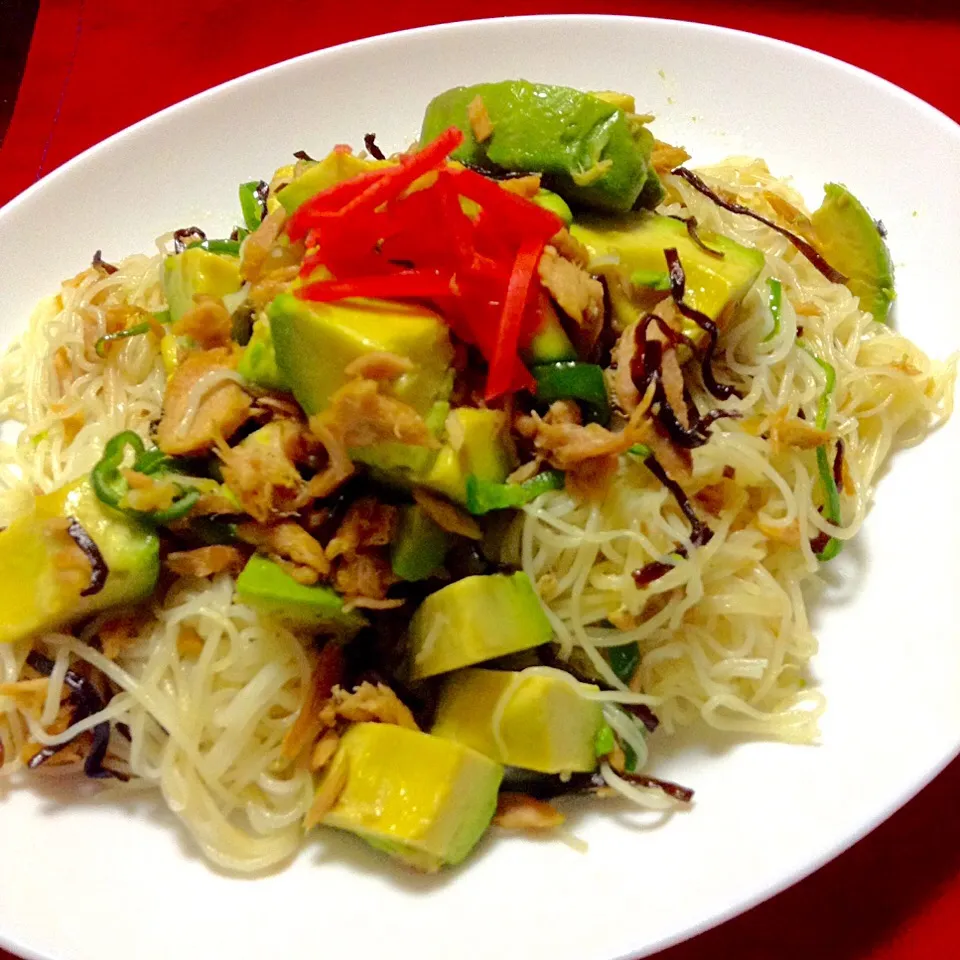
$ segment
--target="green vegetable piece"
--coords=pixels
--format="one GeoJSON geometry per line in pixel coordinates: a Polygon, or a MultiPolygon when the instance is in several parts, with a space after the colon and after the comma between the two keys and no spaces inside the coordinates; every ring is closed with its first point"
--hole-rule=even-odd
{"type": "Polygon", "coordinates": [[[497,483],[486,481],[472,474],[466,480],[466,508],[473,515],[483,515],[495,510],[518,508],[532,501],[542,494],[551,490],[563,489],[566,477],[561,471],[547,470],[520,484],[497,483]]]}
{"type": "Polygon", "coordinates": [[[779,335],[782,324],[782,284],[777,278],[768,278],[767,283],[769,292],[768,297],[768,305],[773,321],[773,326],[769,333],[763,338],[763,342],[769,341],[775,338],[779,335]]]}
{"type": "Polygon", "coordinates": [[[106,358],[106,348],[109,343],[115,342],[120,340],[145,334],[151,331],[151,324],[148,322],[143,322],[122,330],[102,336],[95,343],[95,350],[98,356],[102,358],[106,358]]]}
{"type": "MultiPolygon", "coordinates": [[[[617,265],[597,267],[600,271],[627,279],[638,274],[662,274],[666,269],[665,249],[676,249],[687,280],[683,303],[716,321],[742,299],[755,282],[765,262],[762,252],[741,245],[725,236],[701,230],[698,237],[712,250],[722,253],[722,257],[712,256],[695,243],[683,222],[665,216],[643,213],[614,218],[584,218],[575,222],[571,229],[572,235],[586,245],[594,260],[617,259],[617,265]]],[[[638,319],[636,308],[621,298],[614,298],[611,304],[624,327],[638,319]]],[[[706,334],[694,323],[685,320],[683,332],[698,344],[706,334]]],[[[612,297],[618,285],[610,283],[612,297]]]]}
{"type": "Polygon", "coordinates": [[[320,585],[308,586],[298,583],[277,564],[259,555],[254,555],[249,560],[237,580],[237,594],[241,600],[265,614],[296,627],[307,627],[318,632],[345,637],[351,636],[367,625],[366,618],[356,611],[343,612],[343,598],[330,587],[320,585]]]}
{"type": "Polygon", "coordinates": [[[239,197],[244,223],[247,230],[254,231],[260,226],[264,215],[264,201],[268,186],[262,181],[251,181],[239,185],[239,197]]]}
{"type": "Polygon", "coordinates": [[[652,451],[646,444],[634,444],[628,449],[628,453],[641,459],[645,459],[651,455],[652,451]]]}
{"type": "Polygon", "coordinates": [[[552,629],[527,574],[518,572],[511,575],[501,574],[470,576],[446,586],[427,597],[415,613],[409,628],[410,671],[413,679],[420,679],[541,645],[552,637],[552,629]]]}
{"type": "Polygon", "coordinates": [[[450,369],[453,355],[446,324],[437,314],[422,306],[377,300],[353,299],[329,303],[309,303],[287,293],[275,297],[268,310],[278,372],[306,412],[311,415],[323,411],[331,396],[349,380],[344,370],[351,362],[371,353],[390,352],[411,359],[415,368],[394,380],[390,388],[393,394],[425,415],[437,400],[445,400],[451,388],[450,369]]]}
{"type": "MultiPolygon", "coordinates": [[[[839,492],[829,460],[826,447],[821,445],[816,450],[819,479],[824,492],[824,504],[823,515],[831,522],[838,525],[841,521],[841,508],[839,492]]],[[[836,386],[836,372],[833,366],[815,355],[806,348],[825,374],[825,389],[819,400],[815,423],[817,430],[825,430],[829,419],[830,406],[836,386]]],[[[842,551],[843,542],[836,538],[830,538],[824,547],[816,556],[824,563],[834,558],[842,551]]]]}
{"type": "Polygon", "coordinates": [[[819,209],[813,213],[811,220],[816,236],[816,246],[828,263],[847,277],[847,287],[859,298],[861,309],[871,313],[876,320],[885,323],[892,303],[895,298],[893,262],[880,229],[861,202],[845,186],[829,183],[824,186],[825,198],[819,209]]]}
{"type": "Polygon", "coordinates": [[[536,381],[536,397],[538,401],[549,404],[558,399],[574,399],[580,401],[587,407],[588,418],[606,426],[610,417],[610,407],[602,368],[598,365],[575,362],[564,362],[533,367],[532,373],[536,381]]]}
{"type": "Polygon", "coordinates": [[[254,322],[251,336],[238,363],[237,372],[248,381],[272,390],[285,391],[289,388],[277,365],[276,356],[269,318],[262,316],[254,322]]]}
{"type": "Polygon", "coordinates": [[[132,469],[146,475],[160,475],[170,472],[171,460],[159,449],[146,450],[142,439],[133,431],[124,431],[110,439],[105,446],[103,455],[91,471],[90,478],[93,489],[101,502],[143,522],[156,525],[172,522],[185,516],[199,499],[201,493],[196,488],[177,484],[177,495],[169,508],[153,511],[140,511],[125,505],[125,497],[131,488],[121,472],[128,448],[134,455],[132,469]]]}
{"type": "Polygon", "coordinates": [[[622,742],[621,745],[624,752],[624,768],[627,773],[637,773],[638,758],[633,748],[627,742],[622,742]]]}
{"type": "Polygon", "coordinates": [[[630,282],[635,286],[643,287],[658,291],[669,291],[671,286],[669,273],[662,271],[641,269],[634,272],[630,278],[630,282]]]}
{"type": "Polygon", "coordinates": [[[503,483],[515,465],[515,455],[509,435],[506,416],[502,411],[461,407],[451,411],[448,419],[453,436],[441,448],[429,470],[419,478],[419,482],[444,494],[459,503],[465,503],[467,478],[471,475],[488,482],[503,483]]]}
{"type": "Polygon", "coordinates": [[[356,834],[376,848],[420,870],[431,872],[446,864],[455,865],[465,859],[487,829],[495,811],[504,768],[488,758],[458,743],[392,724],[376,723],[356,723],[345,732],[317,790],[324,791],[328,778],[343,785],[333,806],[323,817],[320,823],[356,834]]]}
{"type": "Polygon", "coordinates": [[[427,107],[421,134],[421,143],[428,143],[453,124],[465,134],[465,142],[452,157],[490,169],[543,174],[545,185],[569,202],[606,212],[626,212],[633,208],[649,178],[657,179],[649,164],[653,138],[643,126],[617,106],[588,93],[565,87],[516,80],[454,88],[434,98],[427,107]],[[480,96],[494,130],[481,144],[476,140],[468,115],[468,106],[480,96]]]}
{"type": "Polygon", "coordinates": [[[197,247],[213,253],[237,257],[240,255],[241,239],[234,240],[226,239],[207,239],[202,241],[197,241],[187,245],[187,249],[191,249],[197,247]]]}
{"type": "Polygon", "coordinates": [[[237,524],[216,520],[206,516],[191,518],[190,523],[191,532],[202,542],[207,545],[230,545],[238,542],[237,529],[237,524]]]}
{"type": "Polygon", "coordinates": [[[557,215],[562,220],[565,225],[569,227],[573,221],[573,215],[569,206],[563,198],[552,191],[542,188],[533,196],[532,201],[539,206],[557,215]]]}
{"type": "Polygon", "coordinates": [[[148,527],[102,504],[85,477],[49,494],[36,497],[28,509],[16,517],[0,535],[0,639],[0,643],[15,642],[42,631],[54,629],[115,606],[134,603],[153,593],[159,573],[159,537],[148,527]],[[107,570],[102,588],[88,593],[89,584],[64,578],[62,551],[75,549],[70,539],[50,536],[50,520],[67,518],[73,519],[98,549],[107,570]]]}
{"type": "Polygon", "coordinates": [[[624,683],[629,683],[635,673],[640,661],[640,651],[637,642],[631,642],[622,645],[608,648],[608,657],[611,667],[618,678],[624,683]]]}
{"type": "Polygon", "coordinates": [[[290,215],[303,203],[318,193],[341,182],[370,171],[392,165],[386,161],[367,160],[342,151],[334,150],[324,159],[309,166],[293,181],[277,193],[277,199],[290,215]]]}
{"type": "Polygon", "coordinates": [[[195,245],[180,253],[166,257],[164,261],[163,284],[171,318],[175,321],[194,305],[194,295],[202,294],[221,298],[239,290],[243,284],[238,259],[211,252],[195,245]]]}
{"type": "Polygon", "coordinates": [[[548,310],[544,312],[542,321],[526,346],[521,348],[522,359],[529,365],[533,365],[575,360],[579,357],[575,348],[554,311],[548,310]]]}
{"type": "Polygon", "coordinates": [[[471,668],[452,673],[445,681],[438,701],[435,721],[431,731],[434,735],[456,741],[506,765],[547,773],[588,772],[597,767],[596,740],[608,728],[603,718],[601,703],[587,697],[599,689],[593,684],[572,684],[569,675],[560,670],[512,671],[471,668]]]}
{"type": "Polygon", "coordinates": [[[609,725],[604,724],[597,732],[594,742],[594,750],[595,754],[598,758],[603,757],[612,752],[615,746],[615,740],[613,732],[609,725]]]}
{"type": "Polygon", "coordinates": [[[420,581],[428,578],[442,566],[450,541],[449,535],[441,528],[417,505],[408,505],[401,509],[397,531],[391,546],[391,564],[394,574],[406,581],[420,581]]]}

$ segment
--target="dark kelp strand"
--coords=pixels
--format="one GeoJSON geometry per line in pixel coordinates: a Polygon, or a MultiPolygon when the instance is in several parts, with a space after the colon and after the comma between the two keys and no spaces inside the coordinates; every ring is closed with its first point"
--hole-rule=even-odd
{"type": "Polygon", "coordinates": [[[764,224],[779,233],[787,239],[811,262],[816,269],[830,281],[842,284],[848,279],[828,263],[819,253],[812,244],[745,206],[737,203],[726,201],[715,192],[698,176],[687,168],[680,167],[673,170],[673,174],[682,177],[696,189],[715,203],[730,212],[750,217],[764,224]]]}
{"type": "Polygon", "coordinates": [[[686,228],[689,236],[696,246],[708,255],[717,259],[724,259],[725,255],[722,251],[716,250],[706,245],[700,236],[697,229],[698,225],[696,218],[691,216],[685,219],[686,228]]]}
{"type": "Polygon", "coordinates": [[[674,497],[680,509],[691,525],[691,541],[694,546],[703,546],[713,538],[713,531],[700,518],[680,485],[670,478],[655,456],[652,454],[645,458],[644,463],[654,475],[670,492],[674,497]]]}
{"type": "Polygon", "coordinates": [[[80,596],[91,596],[101,591],[105,586],[109,573],[109,569],[97,545],[86,531],[76,519],[70,517],[67,533],[85,555],[91,566],[90,580],[88,586],[80,592],[80,596]]]}
{"type": "Polygon", "coordinates": [[[94,252],[91,265],[95,268],[102,270],[105,274],[110,275],[116,273],[118,268],[102,259],[102,251],[99,249],[94,252]]]}
{"type": "Polygon", "coordinates": [[[296,159],[307,162],[317,162],[306,151],[302,150],[298,150],[293,153],[293,155],[296,159]]]}
{"type": "Polygon", "coordinates": [[[686,318],[697,324],[708,336],[708,343],[702,354],[701,361],[701,371],[705,386],[711,395],[721,400],[725,400],[732,396],[741,396],[732,385],[718,383],[713,372],[712,363],[719,337],[719,333],[715,323],[703,313],[688,306],[683,301],[686,278],[677,250],[672,248],[663,251],[668,265],[671,287],[671,295],[680,313],[686,318]]]}
{"type": "Polygon", "coordinates": [[[180,253],[184,251],[189,244],[195,242],[204,242],[207,238],[205,232],[196,226],[191,226],[174,231],[173,235],[174,249],[176,253],[180,253]]]}
{"type": "Polygon", "coordinates": [[[376,142],[376,133],[368,133],[363,136],[365,148],[372,157],[377,160],[385,160],[386,157],[376,142]]]}

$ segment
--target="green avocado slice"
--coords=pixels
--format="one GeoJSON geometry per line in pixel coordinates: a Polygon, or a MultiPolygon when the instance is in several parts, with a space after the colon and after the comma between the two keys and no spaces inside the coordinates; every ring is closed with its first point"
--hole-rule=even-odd
{"type": "Polygon", "coordinates": [[[366,618],[356,611],[344,612],[342,597],[331,588],[323,585],[301,585],[277,564],[258,554],[250,558],[237,580],[236,589],[241,601],[292,626],[308,627],[320,632],[346,637],[352,636],[367,624],[366,618]]]}
{"type": "MultiPolygon", "coordinates": [[[[567,87],[513,80],[453,88],[435,97],[426,108],[420,142],[428,143],[450,126],[456,126],[465,134],[465,142],[453,153],[452,158],[488,169],[543,174],[546,186],[566,201],[595,210],[624,213],[634,207],[649,182],[659,183],[649,163],[654,139],[635,116],[594,95],[567,87]],[[470,119],[470,107],[479,97],[492,125],[492,133],[481,142],[477,140],[470,119]]],[[[658,189],[643,195],[649,201],[660,195],[658,189]]]]}
{"type": "Polygon", "coordinates": [[[829,183],[824,186],[825,200],[811,218],[816,237],[816,246],[829,264],[846,276],[848,289],[859,298],[861,309],[871,313],[876,320],[885,323],[895,296],[893,263],[879,227],[862,203],[842,184],[829,183]]]}

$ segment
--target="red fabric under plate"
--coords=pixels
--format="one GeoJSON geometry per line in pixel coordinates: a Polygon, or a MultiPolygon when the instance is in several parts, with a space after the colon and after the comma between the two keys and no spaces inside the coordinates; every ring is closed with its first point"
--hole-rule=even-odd
{"type": "MultiPolygon", "coordinates": [[[[441,3],[437,0],[405,0],[388,5],[327,3],[316,0],[283,0],[267,5],[249,0],[166,0],[159,5],[108,0],[43,0],[17,108],[0,155],[0,204],[90,145],[147,115],[215,84],[288,57],[368,35],[454,19],[535,13],[610,13],[670,17],[750,30],[817,49],[884,76],[960,120],[960,77],[956,61],[960,45],[960,7],[955,0],[806,0],[715,0],[620,2],[496,0],[441,3]]],[[[810,878],[737,919],[660,955],[659,960],[904,960],[960,957],[960,820],[955,813],[960,787],[960,762],[955,762],[923,793],[878,830],[810,878]]]]}

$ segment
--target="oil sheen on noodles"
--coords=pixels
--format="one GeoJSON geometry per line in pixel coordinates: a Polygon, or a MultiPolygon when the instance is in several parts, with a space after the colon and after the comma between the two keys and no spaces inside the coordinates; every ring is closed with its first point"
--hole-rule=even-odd
{"type": "MultiPolygon", "coordinates": [[[[601,655],[602,648],[637,641],[642,663],[630,686],[647,695],[667,731],[700,718],[712,727],[807,743],[816,737],[823,695],[806,684],[805,668],[818,647],[806,614],[804,591],[817,580],[818,563],[809,543],[820,531],[844,541],[857,534],[869,506],[878,472],[894,448],[917,442],[951,413],[956,361],[934,364],[908,340],[862,311],[846,287],[829,282],[780,235],[757,221],[724,211],[677,176],[668,179],[685,201],[662,212],[695,216],[701,228],[722,233],[765,252],[766,265],[732,328],[724,332],[722,359],[746,394],[720,404],[741,417],[717,422],[710,443],[693,451],[693,490],[724,491],[717,517],[693,501],[715,533],[707,546],[693,548],[689,527],[670,495],[640,461],[625,457],[610,495],[600,504],[578,502],[562,490],[545,494],[526,508],[521,550],[523,567],[534,581],[565,653],[623,692],[628,689],[601,655]],[[814,450],[800,450],[777,443],[777,411],[798,407],[812,424],[826,379],[815,355],[837,371],[828,429],[844,441],[847,475],[842,498],[843,526],[832,526],[816,509],[817,469],[814,450]],[[772,323],[765,296],[768,277],[781,281],[784,296],[779,334],[768,339],[772,323]],[[657,559],[674,565],[665,575],[638,588],[631,573],[657,559]],[[732,468],[745,495],[724,487],[724,468],[732,468]],[[686,559],[674,552],[678,544],[687,549],[686,559]]],[[[747,200],[765,191],[776,194],[804,213],[803,200],[784,182],[772,178],[763,162],[741,159],[700,171],[709,184],[747,200]]],[[[701,392],[701,410],[714,404],[701,392]]]]}

